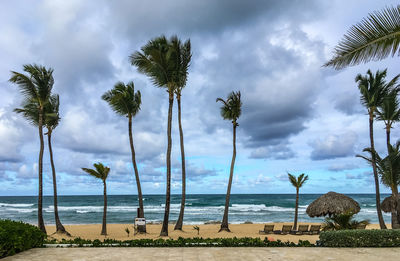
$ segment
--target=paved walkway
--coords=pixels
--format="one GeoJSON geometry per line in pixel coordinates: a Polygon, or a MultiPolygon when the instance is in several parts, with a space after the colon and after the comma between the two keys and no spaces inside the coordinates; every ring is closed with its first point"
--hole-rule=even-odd
{"type": "Polygon", "coordinates": [[[173,261],[178,260],[186,261],[197,260],[204,260],[208,261],[219,260],[243,260],[247,261],[258,260],[274,260],[283,261],[292,260],[301,261],[305,260],[354,261],[400,260],[400,248],[297,248],[218,248],[213,248],[52,248],[32,249],[16,255],[3,259],[4,261],[17,260],[43,261],[48,260],[59,260],[64,261],[77,260],[81,261],[110,260],[115,260],[119,261],[128,260],[138,260],[142,261],[147,260],[153,260],[158,261],[169,260],[173,261]]]}

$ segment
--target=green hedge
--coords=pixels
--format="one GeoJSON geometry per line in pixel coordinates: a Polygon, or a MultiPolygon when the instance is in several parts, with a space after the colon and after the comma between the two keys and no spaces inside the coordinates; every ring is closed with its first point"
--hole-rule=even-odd
{"type": "Polygon", "coordinates": [[[181,237],[175,240],[171,239],[143,239],[120,241],[119,240],[105,239],[103,241],[97,240],[87,240],[79,238],[68,240],[62,239],[61,241],[53,240],[44,242],[47,244],[64,244],[81,247],[308,247],[315,246],[308,241],[302,241],[300,240],[298,244],[291,242],[283,242],[279,240],[275,241],[269,241],[268,239],[262,240],[259,238],[184,238],[181,237]]]}
{"type": "Polygon", "coordinates": [[[40,231],[37,227],[26,223],[8,220],[0,220],[0,258],[12,255],[31,248],[38,247],[42,247],[46,235],[40,231]]]}
{"type": "Polygon", "coordinates": [[[317,242],[318,246],[329,247],[400,247],[400,229],[392,230],[387,229],[385,230],[347,230],[331,231],[321,232],[320,236],[320,240],[317,242]]]}

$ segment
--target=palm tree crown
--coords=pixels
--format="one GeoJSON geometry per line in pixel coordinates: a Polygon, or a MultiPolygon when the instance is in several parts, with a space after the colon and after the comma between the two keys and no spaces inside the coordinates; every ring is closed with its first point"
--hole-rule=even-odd
{"type": "Polygon", "coordinates": [[[104,182],[107,178],[110,171],[110,168],[105,166],[101,163],[99,162],[92,165],[96,168],[94,169],[82,168],[83,171],[96,178],[100,179],[104,182]]]}
{"type": "Polygon", "coordinates": [[[227,100],[223,100],[222,98],[217,98],[217,102],[219,101],[223,103],[223,105],[221,108],[221,115],[224,119],[231,120],[232,120],[232,123],[237,124],[237,119],[240,117],[241,113],[241,108],[242,104],[241,99],[241,95],[240,91],[236,92],[231,92],[228,96],[227,100]]]}
{"type": "Polygon", "coordinates": [[[122,82],[117,82],[112,90],[106,92],[102,97],[103,100],[107,101],[113,110],[117,113],[121,115],[129,117],[130,116],[135,116],[139,112],[141,104],[141,94],[139,90],[135,92],[134,87],[134,83],[130,82],[126,85],[122,82]]]}
{"type": "MultiPolygon", "coordinates": [[[[391,125],[395,122],[399,121],[400,119],[400,104],[397,96],[399,92],[399,86],[394,86],[396,87],[390,90],[389,90],[387,94],[384,98],[378,109],[377,114],[377,119],[383,121],[388,128],[391,128],[391,125]]],[[[395,78],[394,84],[396,84],[398,75],[395,78]]]]}
{"type": "Polygon", "coordinates": [[[131,63],[137,67],[138,71],[150,77],[154,85],[161,88],[168,88],[172,93],[178,85],[182,84],[180,68],[183,64],[178,61],[182,58],[177,51],[178,46],[180,42],[175,35],[169,41],[164,35],[151,40],[138,51],[130,56],[131,63]]]}
{"type": "Polygon", "coordinates": [[[387,7],[380,11],[376,11],[370,14],[360,22],[350,28],[347,33],[334,49],[334,56],[331,60],[324,64],[324,66],[331,66],[338,70],[346,67],[368,62],[372,60],[382,60],[390,55],[394,56],[397,52],[400,56],[400,4],[396,7],[387,7]]]}
{"type": "Polygon", "coordinates": [[[303,184],[307,181],[309,177],[303,173],[296,178],[295,176],[289,173],[288,174],[288,178],[292,185],[298,189],[298,188],[302,187],[303,184]]]}
{"type": "Polygon", "coordinates": [[[370,115],[375,115],[377,109],[383,102],[388,93],[397,81],[397,77],[390,82],[385,84],[385,80],[387,73],[386,69],[382,71],[378,71],[374,74],[369,70],[367,71],[367,75],[364,76],[359,73],[354,80],[358,83],[358,87],[360,91],[361,97],[360,96],[361,102],[369,111],[370,115]]]}

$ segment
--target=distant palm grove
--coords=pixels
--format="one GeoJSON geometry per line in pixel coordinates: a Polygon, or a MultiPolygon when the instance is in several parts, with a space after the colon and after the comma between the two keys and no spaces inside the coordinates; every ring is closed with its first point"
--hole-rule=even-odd
{"type": "MultiPolygon", "coordinates": [[[[400,121],[399,80],[400,74],[387,80],[387,69],[373,72],[369,70],[364,74],[358,74],[355,79],[355,84],[360,92],[360,99],[368,116],[370,143],[359,156],[371,165],[375,185],[377,213],[381,230],[386,228],[382,214],[383,210],[391,213],[392,228],[400,228],[400,198],[398,190],[400,183],[400,141],[391,144],[391,129],[400,121]],[[374,135],[374,124],[377,120],[385,123],[387,154],[381,155],[375,150],[374,135]],[[386,208],[381,207],[380,190],[380,183],[391,189],[392,195],[383,202],[386,208]]],[[[174,230],[182,230],[185,207],[186,183],[186,172],[183,128],[181,119],[183,91],[187,84],[192,55],[190,40],[182,41],[176,36],[169,37],[161,36],[152,39],[129,56],[131,65],[148,77],[154,86],[166,92],[168,99],[166,165],[166,184],[165,211],[160,236],[168,236],[169,215],[171,203],[171,166],[173,105],[176,98],[178,110],[178,122],[181,159],[182,189],[180,211],[174,230]]],[[[38,64],[27,64],[23,66],[23,73],[12,71],[10,81],[17,85],[23,99],[21,107],[14,110],[37,128],[40,142],[38,156],[38,226],[42,231],[46,232],[42,211],[43,207],[43,160],[45,148],[44,136],[46,135],[51,166],[54,198],[54,215],[57,233],[67,233],[58,215],[57,196],[56,167],[54,163],[51,139],[61,119],[59,114],[60,100],[58,94],[53,93],[53,69],[38,64]]],[[[338,69],[368,61],[383,59],[390,55],[400,54],[400,5],[396,7],[388,7],[372,14],[350,29],[334,50],[334,57],[324,65],[338,69]]],[[[138,205],[137,218],[145,218],[145,210],[139,170],[135,151],[133,130],[135,117],[141,110],[142,96],[134,82],[125,82],[118,82],[105,93],[101,97],[117,115],[127,117],[127,126],[132,165],[132,174],[135,179],[138,196],[138,205]]],[[[240,91],[233,91],[225,98],[216,98],[217,102],[221,103],[220,111],[222,118],[232,123],[232,157],[226,195],[225,206],[220,231],[230,231],[228,219],[231,192],[236,156],[236,130],[239,125],[238,121],[241,115],[242,99],[240,91]]],[[[101,235],[107,235],[106,223],[107,201],[106,179],[113,170],[99,162],[94,164],[94,169],[82,167],[82,171],[102,181],[104,190],[104,208],[101,235]]],[[[296,189],[296,210],[294,220],[294,229],[297,225],[299,189],[308,179],[308,175],[302,174],[296,177],[288,172],[288,179],[296,189]]],[[[144,226],[140,232],[147,232],[144,226]]],[[[146,96],[142,100],[146,103],[146,96]]]]}

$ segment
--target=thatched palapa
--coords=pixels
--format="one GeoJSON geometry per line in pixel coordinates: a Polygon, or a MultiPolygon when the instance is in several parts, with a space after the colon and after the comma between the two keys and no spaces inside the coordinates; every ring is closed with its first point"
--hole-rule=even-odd
{"type": "MultiPolygon", "coordinates": [[[[387,197],[382,201],[381,206],[382,211],[386,212],[388,212],[386,213],[391,212],[392,208],[393,199],[392,196],[388,196],[390,197],[387,197]]],[[[398,195],[398,204],[400,204],[400,195],[398,195]]]]}
{"type": "Polygon", "coordinates": [[[317,217],[345,213],[346,211],[350,211],[357,214],[360,210],[360,206],[356,201],[349,197],[345,195],[333,192],[329,192],[323,195],[314,201],[307,207],[306,212],[310,217],[317,217]]]}

